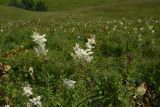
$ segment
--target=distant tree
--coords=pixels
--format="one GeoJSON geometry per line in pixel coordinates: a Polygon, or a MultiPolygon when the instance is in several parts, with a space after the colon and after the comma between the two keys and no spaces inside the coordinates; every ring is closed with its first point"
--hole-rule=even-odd
{"type": "Polygon", "coordinates": [[[48,7],[45,2],[41,1],[39,1],[35,4],[34,0],[10,0],[9,4],[7,5],[17,7],[29,10],[42,11],[48,11],[48,7]]]}
{"type": "Polygon", "coordinates": [[[22,8],[29,10],[34,10],[34,8],[35,4],[33,0],[22,0],[21,3],[22,8]]]}
{"type": "Polygon", "coordinates": [[[9,5],[10,6],[19,7],[19,1],[15,0],[10,0],[9,5]]]}
{"type": "Polygon", "coordinates": [[[44,3],[46,2],[40,1],[38,1],[35,7],[35,10],[38,11],[48,11],[48,6],[44,3]]]}

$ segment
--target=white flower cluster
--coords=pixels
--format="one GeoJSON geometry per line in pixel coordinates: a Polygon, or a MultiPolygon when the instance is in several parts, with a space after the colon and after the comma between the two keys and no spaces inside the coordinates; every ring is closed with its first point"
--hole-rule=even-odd
{"type": "Polygon", "coordinates": [[[71,80],[67,79],[64,79],[63,82],[64,86],[68,89],[74,89],[74,84],[75,86],[76,81],[71,80]]]}
{"type": "Polygon", "coordinates": [[[47,41],[46,37],[45,39],[46,34],[40,35],[39,33],[33,32],[33,35],[31,36],[33,39],[33,40],[38,46],[34,48],[38,56],[43,55],[45,55],[46,57],[48,50],[46,48],[46,44],[45,44],[47,41]]]}
{"type": "Polygon", "coordinates": [[[1,29],[0,32],[3,32],[5,30],[1,29]]]}
{"type": "Polygon", "coordinates": [[[28,71],[31,76],[32,76],[34,72],[33,67],[29,67],[28,71]]]}
{"type": "MultiPolygon", "coordinates": [[[[41,100],[41,96],[36,96],[38,97],[35,97],[31,99],[30,98],[28,104],[27,102],[27,107],[31,107],[35,106],[40,107],[42,106],[42,102],[39,100],[41,100]]],[[[25,96],[30,97],[32,94],[33,96],[32,87],[31,89],[30,85],[26,85],[28,86],[23,87],[23,95],[27,95],[25,96]]]]}
{"type": "Polygon", "coordinates": [[[75,52],[75,54],[71,53],[71,56],[73,56],[73,58],[77,60],[77,59],[81,61],[91,62],[93,59],[93,54],[92,49],[96,47],[93,46],[96,44],[95,37],[95,35],[91,35],[92,37],[93,38],[89,38],[87,43],[85,45],[86,49],[82,49],[79,45],[79,44],[76,43],[75,47],[73,47],[73,48],[75,52]]]}
{"type": "Polygon", "coordinates": [[[32,87],[31,89],[30,85],[26,85],[28,86],[23,87],[23,95],[26,95],[28,97],[34,94],[32,92],[32,87]]]}
{"type": "Polygon", "coordinates": [[[6,105],[3,107],[10,107],[10,105],[6,105]]]}
{"type": "Polygon", "coordinates": [[[41,107],[42,106],[42,102],[39,100],[41,100],[41,96],[36,96],[38,97],[35,97],[31,99],[28,100],[31,101],[27,103],[27,107],[31,107],[34,106],[32,107],[36,106],[41,107]]]}
{"type": "Polygon", "coordinates": [[[89,38],[87,43],[85,44],[86,48],[91,49],[96,48],[94,46],[96,43],[95,39],[95,35],[91,35],[92,38],[89,38]]]}

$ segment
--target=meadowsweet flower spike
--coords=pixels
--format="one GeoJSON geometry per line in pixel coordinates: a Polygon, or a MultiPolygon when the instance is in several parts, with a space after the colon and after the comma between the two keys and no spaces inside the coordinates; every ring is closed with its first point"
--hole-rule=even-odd
{"type": "Polygon", "coordinates": [[[30,36],[34,39],[33,40],[38,46],[34,48],[38,56],[43,55],[45,55],[46,57],[48,50],[46,48],[46,44],[45,44],[47,41],[46,37],[45,39],[46,34],[41,35],[35,32],[34,31],[32,36],[30,36]]]}
{"type": "Polygon", "coordinates": [[[85,44],[86,48],[92,49],[96,47],[93,46],[96,44],[95,37],[95,35],[91,35],[91,38],[89,38],[87,43],[85,44]]]}
{"type": "Polygon", "coordinates": [[[71,54],[75,60],[77,59],[81,61],[84,61],[91,62],[93,58],[92,54],[94,53],[90,50],[92,49],[87,49],[85,50],[81,48],[80,48],[79,44],[76,44],[74,48],[73,46],[73,48],[75,52],[75,54],[71,53],[71,54]]]}
{"type": "Polygon", "coordinates": [[[93,59],[93,54],[92,49],[96,47],[93,46],[96,44],[95,37],[95,35],[91,35],[91,38],[89,38],[87,43],[85,45],[86,49],[82,49],[79,45],[79,44],[76,43],[75,47],[73,47],[75,53],[73,54],[72,52],[71,55],[75,60],[79,60],[83,62],[86,61],[87,62],[91,62],[93,59]]]}
{"type": "Polygon", "coordinates": [[[29,86],[23,87],[23,95],[26,95],[28,97],[34,94],[32,92],[32,87],[31,89],[30,85],[27,85],[29,86]]]}
{"type": "Polygon", "coordinates": [[[38,44],[43,43],[47,41],[45,38],[46,34],[41,35],[37,34],[39,33],[33,32],[33,37],[32,35],[33,41],[34,41],[38,44]]]}

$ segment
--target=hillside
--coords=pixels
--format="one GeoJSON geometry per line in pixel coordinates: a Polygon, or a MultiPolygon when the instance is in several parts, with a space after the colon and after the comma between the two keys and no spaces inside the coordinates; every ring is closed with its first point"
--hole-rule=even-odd
{"type": "MultiPolygon", "coordinates": [[[[145,5],[147,3],[155,4],[160,2],[159,0],[41,0],[44,1],[48,6],[50,11],[58,11],[67,10],[71,10],[84,7],[91,7],[103,5],[107,5],[109,6],[115,4],[115,5],[120,4],[139,4],[143,5],[141,4],[145,5]]],[[[0,3],[2,5],[7,5],[9,2],[9,0],[1,0],[0,3]]],[[[37,1],[39,0],[35,0],[33,1],[37,1]]]]}
{"type": "MultiPolygon", "coordinates": [[[[93,6],[101,5],[101,4],[113,2],[110,0],[41,0],[44,1],[48,6],[50,11],[65,10],[69,10],[82,7],[93,6]]],[[[9,0],[1,0],[0,3],[2,5],[7,5],[9,2],[9,0]]],[[[37,1],[39,0],[35,0],[33,1],[37,1]]],[[[113,0],[116,1],[118,0],[113,0]]]]}
{"type": "Polygon", "coordinates": [[[147,17],[152,16],[156,17],[159,16],[160,12],[160,1],[158,0],[114,0],[101,0],[101,2],[98,1],[100,0],[86,0],[83,1],[79,0],[60,0],[56,1],[48,0],[44,1],[48,4],[50,12],[39,12],[27,11],[25,10],[7,6],[7,1],[3,0],[5,1],[1,1],[1,4],[4,4],[2,5],[0,5],[0,20],[27,18],[28,19],[34,18],[38,18],[42,19],[45,18],[58,17],[62,17],[67,15],[79,18],[88,17],[99,17],[99,16],[111,18],[121,18],[126,17],[130,18],[143,17],[147,17]]]}

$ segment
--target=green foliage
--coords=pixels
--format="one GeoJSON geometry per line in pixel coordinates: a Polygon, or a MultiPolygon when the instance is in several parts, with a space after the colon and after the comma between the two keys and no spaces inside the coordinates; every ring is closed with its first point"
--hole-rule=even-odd
{"type": "Polygon", "coordinates": [[[41,1],[39,1],[36,3],[35,10],[38,11],[47,11],[48,9],[47,4],[46,6],[45,2],[41,1]]]}
{"type": "Polygon", "coordinates": [[[21,3],[22,8],[29,10],[34,10],[35,3],[34,0],[22,0],[21,3]]]}
{"type": "Polygon", "coordinates": [[[48,11],[48,7],[44,1],[37,1],[36,4],[34,0],[10,0],[9,4],[7,5],[12,6],[25,9],[28,10],[42,11],[45,12],[43,11],[48,11]]]}
{"type": "Polygon", "coordinates": [[[10,6],[19,7],[19,5],[20,5],[18,0],[10,0],[9,5],[10,6]]]}
{"type": "Polygon", "coordinates": [[[106,56],[115,56],[119,57],[123,55],[122,54],[124,51],[123,46],[122,48],[121,44],[115,43],[114,42],[110,43],[104,42],[105,43],[101,45],[101,50],[103,55],[106,56]]]}

